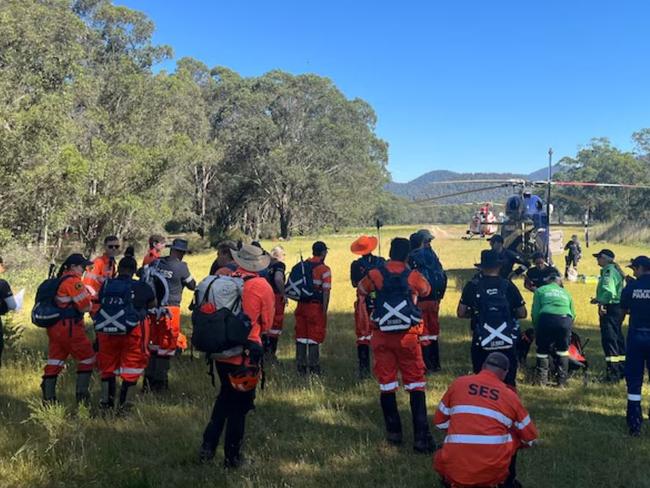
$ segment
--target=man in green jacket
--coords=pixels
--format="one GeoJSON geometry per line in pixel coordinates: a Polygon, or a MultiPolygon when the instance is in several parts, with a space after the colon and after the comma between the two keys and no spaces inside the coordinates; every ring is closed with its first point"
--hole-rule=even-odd
{"type": "Polygon", "coordinates": [[[593,255],[601,268],[599,281],[596,292],[596,298],[591,302],[598,305],[602,346],[604,351],[606,364],[606,375],[605,380],[611,382],[618,382],[624,377],[625,361],[625,341],[622,330],[622,324],[625,316],[620,304],[621,293],[624,286],[624,274],[620,267],[615,261],[615,255],[610,249],[604,249],[593,255]]]}
{"type": "Polygon", "coordinates": [[[571,336],[571,331],[576,314],[572,297],[562,286],[562,278],[558,271],[554,269],[544,279],[546,284],[536,289],[533,300],[532,313],[532,320],[535,327],[537,348],[536,355],[536,362],[537,382],[542,385],[546,385],[548,381],[551,348],[555,350],[557,369],[557,378],[558,386],[564,386],[567,382],[569,363],[569,348],[571,336]]]}

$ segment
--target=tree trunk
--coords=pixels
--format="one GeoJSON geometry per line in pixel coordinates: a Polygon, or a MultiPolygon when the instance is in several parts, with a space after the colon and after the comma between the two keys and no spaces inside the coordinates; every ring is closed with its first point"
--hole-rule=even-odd
{"type": "Polygon", "coordinates": [[[291,235],[292,214],[290,209],[282,208],[279,209],[280,219],[280,236],[284,239],[289,239],[291,235]]]}

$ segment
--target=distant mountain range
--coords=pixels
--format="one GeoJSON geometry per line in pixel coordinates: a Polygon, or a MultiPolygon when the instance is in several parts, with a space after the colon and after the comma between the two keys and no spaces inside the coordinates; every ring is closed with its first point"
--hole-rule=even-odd
{"type": "MultiPolygon", "coordinates": [[[[468,183],[434,184],[443,181],[496,179],[500,180],[519,179],[538,181],[547,179],[548,169],[544,168],[528,174],[502,173],[461,173],[445,170],[435,170],[427,173],[407,183],[390,182],[384,187],[390,192],[398,196],[411,200],[461,192],[479,188],[483,186],[488,187],[496,185],[488,183],[484,184],[468,183]]],[[[512,187],[493,189],[451,197],[439,200],[440,204],[457,204],[471,202],[479,202],[488,201],[505,202],[505,198],[512,194],[512,187]]],[[[553,174],[557,173],[561,169],[559,165],[554,165],[553,174]]]]}

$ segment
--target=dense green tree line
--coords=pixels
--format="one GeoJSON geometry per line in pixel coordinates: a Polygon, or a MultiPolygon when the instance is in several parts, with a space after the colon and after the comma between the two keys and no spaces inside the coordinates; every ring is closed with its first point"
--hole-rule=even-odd
{"type": "Polygon", "coordinates": [[[342,226],[372,219],[377,204],[366,196],[380,191],[387,178],[387,144],[375,135],[376,116],[367,102],[347,99],[330,80],[314,75],[296,76],[279,71],[247,79],[224,67],[210,68],[195,59],[181,59],[173,73],[155,72],[152,67],[171,56],[171,48],[152,44],[153,23],[142,13],[114,5],[108,0],[6,0],[0,4],[0,192],[2,237],[18,237],[54,248],[68,237],[79,238],[90,251],[107,232],[135,240],[167,222],[170,229],[196,232],[206,237],[240,231],[256,237],[263,233],[286,236],[325,225],[342,226]]]}

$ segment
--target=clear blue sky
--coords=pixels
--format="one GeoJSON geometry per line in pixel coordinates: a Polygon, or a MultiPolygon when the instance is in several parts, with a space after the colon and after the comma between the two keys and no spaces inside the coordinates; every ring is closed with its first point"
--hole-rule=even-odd
{"type": "Polygon", "coordinates": [[[176,58],[192,56],[211,66],[224,65],[250,77],[277,68],[294,73],[310,72],[330,77],[347,96],[365,98],[375,109],[379,119],[377,133],[390,143],[390,169],[395,181],[407,181],[429,170],[530,172],[546,165],[548,147],[553,146],[557,158],[573,154],[593,137],[606,136],[623,149],[631,149],[631,133],[650,124],[650,1],[563,0],[525,1],[396,1],[338,0],[314,1],[119,0],[115,3],[145,11],[156,23],[155,41],[173,46],[176,58]]]}

